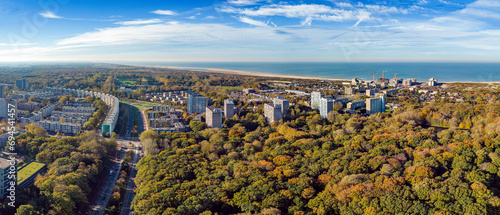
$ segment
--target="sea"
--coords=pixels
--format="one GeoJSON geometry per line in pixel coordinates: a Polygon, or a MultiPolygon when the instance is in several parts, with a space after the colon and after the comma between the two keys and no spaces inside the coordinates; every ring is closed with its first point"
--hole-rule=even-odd
{"type": "Polygon", "coordinates": [[[375,75],[375,78],[382,77],[381,71],[386,71],[383,76],[390,79],[395,76],[399,78],[415,78],[419,81],[426,81],[430,78],[436,78],[440,82],[500,82],[500,63],[482,63],[420,62],[320,62],[129,62],[125,63],[131,65],[154,66],[188,67],[193,69],[204,70],[198,68],[212,68],[234,70],[264,73],[279,75],[286,75],[312,77],[334,79],[351,79],[355,77],[365,80],[373,80],[373,73],[381,73],[375,75]]]}

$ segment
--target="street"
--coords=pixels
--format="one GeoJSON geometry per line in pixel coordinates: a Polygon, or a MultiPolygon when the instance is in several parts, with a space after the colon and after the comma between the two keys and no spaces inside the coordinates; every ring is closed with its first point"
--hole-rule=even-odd
{"type": "Polygon", "coordinates": [[[133,199],[135,195],[134,189],[136,186],[134,180],[137,173],[136,166],[137,163],[140,159],[139,154],[143,152],[140,151],[142,150],[134,149],[133,158],[133,162],[130,166],[130,173],[125,195],[123,201],[122,207],[120,213],[122,215],[129,215],[131,211],[130,208],[133,199]]]}
{"type": "MultiPolygon", "coordinates": [[[[122,207],[120,213],[127,215],[131,213],[130,209],[131,203],[135,195],[134,190],[135,184],[134,179],[137,173],[136,166],[137,163],[140,159],[140,154],[142,154],[142,144],[138,141],[133,141],[139,139],[135,137],[131,137],[131,132],[134,126],[134,113],[133,115],[134,108],[130,106],[130,112],[126,128],[127,128],[126,134],[124,139],[117,139],[118,146],[121,146],[117,154],[118,159],[114,161],[110,169],[112,171],[107,178],[107,181],[98,198],[96,203],[92,206],[91,215],[103,215],[106,207],[112,194],[112,190],[115,185],[121,170],[123,160],[128,150],[132,150],[132,162],[130,165],[130,171],[128,175],[128,181],[125,195],[124,195],[122,207]]],[[[136,108],[138,119],[138,133],[141,134],[144,130],[144,125],[145,125],[143,113],[136,108]]]]}
{"type": "Polygon", "coordinates": [[[115,185],[117,180],[119,176],[119,173],[121,169],[121,165],[126,152],[125,150],[120,150],[118,153],[118,160],[113,162],[113,163],[110,169],[112,171],[108,178],[108,180],[101,193],[98,198],[96,203],[92,209],[91,214],[94,215],[100,215],[104,214],[104,211],[112,193],[112,190],[115,185]]]}

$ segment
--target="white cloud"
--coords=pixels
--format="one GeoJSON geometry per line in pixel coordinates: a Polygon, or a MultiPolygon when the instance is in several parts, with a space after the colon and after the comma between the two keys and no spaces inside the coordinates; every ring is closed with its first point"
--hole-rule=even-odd
{"type": "Polygon", "coordinates": [[[196,16],[190,16],[185,18],[189,19],[193,19],[192,20],[196,19],[196,16]]]}
{"type": "Polygon", "coordinates": [[[214,16],[208,15],[210,16],[207,16],[203,19],[216,19],[216,17],[214,16]]]}
{"type": "Polygon", "coordinates": [[[27,46],[35,44],[36,43],[15,43],[11,44],[7,43],[0,43],[0,46],[27,46]]]}
{"type": "Polygon", "coordinates": [[[250,16],[283,16],[291,18],[314,16],[321,13],[333,13],[341,10],[335,10],[328,6],[322,5],[317,5],[313,4],[309,5],[305,4],[299,5],[279,5],[263,6],[256,10],[248,9],[244,9],[239,13],[250,16]]]}
{"type": "Polygon", "coordinates": [[[353,5],[349,3],[345,2],[335,2],[335,5],[338,7],[349,8],[353,8],[353,5]]]}
{"type": "Polygon", "coordinates": [[[428,3],[428,1],[426,0],[420,0],[416,3],[419,5],[424,5],[428,3]]]}
{"type": "Polygon", "coordinates": [[[124,21],[116,22],[113,24],[128,25],[136,25],[153,24],[163,22],[159,19],[154,19],[144,20],[140,19],[138,20],[128,21],[124,21]]]}
{"type": "Polygon", "coordinates": [[[447,5],[461,6],[461,4],[455,3],[449,1],[443,0],[439,0],[439,2],[440,2],[447,5]]]}
{"type": "Polygon", "coordinates": [[[250,24],[252,26],[266,27],[269,26],[265,23],[261,21],[256,20],[246,17],[239,17],[238,20],[244,23],[250,24]]]}
{"type": "Polygon", "coordinates": [[[469,5],[470,6],[478,7],[489,8],[500,8],[500,1],[494,0],[479,0],[469,5]]]}
{"type": "Polygon", "coordinates": [[[381,5],[366,5],[360,2],[354,6],[349,3],[342,2],[338,3],[335,3],[338,8],[333,8],[329,6],[316,4],[284,5],[286,4],[275,4],[263,6],[256,8],[237,8],[229,6],[218,8],[218,11],[222,12],[239,14],[251,17],[262,16],[281,16],[289,18],[299,18],[304,20],[300,22],[303,25],[311,25],[312,21],[315,20],[340,22],[351,21],[356,21],[356,25],[363,21],[370,21],[377,20],[374,16],[385,14],[407,14],[411,11],[421,10],[422,8],[417,6],[413,7],[403,8],[392,7],[381,5]]]}
{"type": "Polygon", "coordinates": [[[41,12],[40,14],[42,17],[49,18],[58,19],[63,18],[50,11],[43,11],[45,12],[41,12]]]}
{"type": "Polygon", "coordinates": [[[256,3],[263,1],[261,0],[228,0],[227,3],[234,5],[240,6],[244,6],[253,5],[258,4],[256,3]]]}
{"type": "Polygon", "coordinates": [[[301,25],[311,25],[312,23],[313,18],[309,16],[305,18],[305,20],[301,22],[301,25]]]}
{"type": "Polygon", "coordinates": [[[150,12],[156,14],[161,15],[177,15],[177,13],[171,10],[154,10],[156,11],[152,11],[150,12]]]}
{"type": "MultiPolygon", "coordinates": [[[[178,44],[193,45],[205,45],[215,43],[219,43],[231,46],[236,45],[247,44],[243,41],[259,41],[262,43],[274,43],[277,41],[282,41],[290,35],[282,35],[271,31],[275,28],[238,28],[220,24],[198,24],[170,22],[168,23],[132,26],[124,26],[109,28],[105,28],[57,41],[57,46],[67,46],[71,45],[88,46],[121,45],[144,44],[154,44],[159,43],[180,45],[178,44]]],[[[266,23],[255,21],[253,22],[249,19],[242,19],[242,21],[246,21],[255,25],[262,26],[266,23]]]]}

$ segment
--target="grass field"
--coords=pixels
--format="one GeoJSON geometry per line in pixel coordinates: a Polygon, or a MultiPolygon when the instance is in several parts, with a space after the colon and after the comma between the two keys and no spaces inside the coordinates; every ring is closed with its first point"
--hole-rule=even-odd
{"type": "Polygon", "coordinates": [[[120,102],[131,105],[136,107],[140,110],[141,110],[145,109],[150,108],[154,105],[155,105],[154,103],[146,102],[133,102],[125,100],[120,100],[120,102]]]}
{"type": "Polygon", "coordinates": [[[35,162],[32,162],[21,169],[19,170],[17,174],[18,180],[17,184],[20,184],[25,180],[35,173],[41,169],[45,166],[45,164],[37,162],[33,161],[35,162]]]}
{"type": "Polygon", "coordinates": [[[121,84],[126,85],[136,85],[136,81],[128,80],[120,80],[121,84]]]}
{"type": "Polygon", "coordinates": [[[242,87],[238,86],[221,86],[222,89],[226,89],[230,91],[241,91],[242,89],[242,87]]]}

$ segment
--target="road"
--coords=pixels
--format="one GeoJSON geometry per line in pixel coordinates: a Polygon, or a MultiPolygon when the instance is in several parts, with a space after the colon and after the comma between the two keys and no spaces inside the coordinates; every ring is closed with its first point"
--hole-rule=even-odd
{"type": "MultiPolygon", "coordinates": [[[[133,199],[135,195],[134,188],[136,187],[134,179],[135,179],[137,172],[136,166],[138,161],[140,160],[140,156],[138,155],[142,154],[142,144],[139,142],[133,142],[134,144],[135,149],[133,151],[132,163],[130,166],[130,170],[128,182],[126,189],[126,192],[123,199],[122,207],[120,213],[122,215],[129,215],[131,212],[130,207],[133,199]]],[[[142,112],[138,109],[136,109],[138,118],[138,123],[139,125],[138,130],[139,134],[143,132],[144,130],[144,125],[146,125],[145,121],[144,120],[145,118],[142,112]]]]}
{"type": "Polygon", "coordinates": [[[131,136],[131,132],[133,128],[134,124],[133,107],[131,106],[129,106],[129,115],[127,125],[127,130],[126,132],[125,139],[129,139],[131,136]]]}
{"type": "Polygon", "coordinates": [[[135,179],[137,172],[136,166],[138,161],[140,160],[140,156],[138,155],[142,153],[142,151],[138,149],[142,149],[142,146],[141,148],[133,150],[134,151],[132,160],[133,162],[130,166],[130,171],[128,183],[126,188],[126,192],[124,196],[122,207],[120,213],[120,215],[129,215],[131,212],[130,207],[133,199],[135,195],[134,188],[136,187],[134,179],[135,179]]]}
{"type": "Polygon", "coordinates": [[[118,160],[113,162],[112,166],[110,168],[112,172],[111,173],[107,178],[108,179],[104,187],[99,196],[95,205],[94,205],[90,214],[95,215],[100,215],[104,214],[104,211],[112,193],[112,190],[115,185],[117,180],[119,176],[119,173],[121,169],[121,165],[126,152],[125,150],[120,150],[118,153],[118,160]]]}
{"type": "MultiPolygon", "coordinates": [[[[138,141],[133,141],[139,139],[135,137],[131,137],[131,132],[134,126],[134,113],[133,115],[134,108],[130,107],[130,111],[125,139],[117,139],[118,145],[123,146],[117,155],[119,160],[113,162],[112,166],[110,168],[113,172],[107,177],[107,181],[98,198],[96,203],[92,207],[90,214],[95,215],[103,215],[112,193],[112,190],[115,185],[119,175],[124,157],[129,147],[131,147],[133,153],[132,156],[132,161],[127,188],[122,205],[121,214],[130,215],[130,206],[135,194],[133,189],[135,186],[134,179],[137,173],[136,166],[137,163],[140,159],[139,154],[142,154],[142,144],[138,141]]],[[[139,123],[138,131],[140,135],[144,130],[144,119],[142,113],[136,108],[139,123]]]]}

